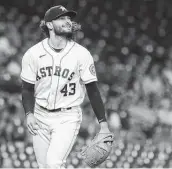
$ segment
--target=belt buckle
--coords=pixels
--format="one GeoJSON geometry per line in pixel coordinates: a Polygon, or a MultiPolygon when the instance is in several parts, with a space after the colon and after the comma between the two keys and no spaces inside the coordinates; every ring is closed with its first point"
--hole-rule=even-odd
{"type": "Polygon", "coordinates": [[[67,109],[65,108],[61,108],[61,111],[65,111],[67,109]]]}

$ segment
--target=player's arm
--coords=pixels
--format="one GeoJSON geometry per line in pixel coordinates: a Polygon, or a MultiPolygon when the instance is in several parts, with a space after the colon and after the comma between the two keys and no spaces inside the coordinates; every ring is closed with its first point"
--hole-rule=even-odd
{"type": "Polygon", "coordinates": [[[37,134],[37,130],[41,127],[40,126],[38,122],[34,116],[34,107],[35,103],[34,92],[34,84],[29,83],[22,80],[22,101],[23,105],[26,115],[26,121],[29,132],[33,135],[36,135],[37,134]]]}
{"type": "Polygon", "coordinates": [[[30,51],[28,50],[24,55],[22,61],[22,67],[21,76],[20,74],[22,81],[22,102],[26,116],[26,122],[28,129],[31,134],[36,135],[39,128],[38,129],[39,124],[34,115],[34,109],[35,101],[34,92],[34,88],[36,80],[36,75],[37,69],[35,57],[32,57],[32,55],[30,51]]]}
{"type": "Polygon", "coordinates": [[[33,113],[34,111],[35,98],[34,97],[34,84],[32,84],[22,80],[22,102],[26,115],[29,113],[33,113]]]}
{"type": "Polygon", "coordinates": [[[105,111],[102,99],[101,98],[99,90],[97,84],[97,82],[90,82],[92,83],[85,84],[88,96],[94,112],[100,124],[100,132],[107,133],[109,132],[108,125],[106,120],[105,111]]]}

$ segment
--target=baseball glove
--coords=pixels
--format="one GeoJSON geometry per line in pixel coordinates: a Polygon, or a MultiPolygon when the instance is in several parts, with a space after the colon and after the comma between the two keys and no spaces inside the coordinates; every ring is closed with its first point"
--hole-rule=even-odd
{"type": "Polygon", "coordinates": [[[82,158],[85,162],[87,164],[92,168],[97,166],[104,162],[106,160],[110,153],[112,148],[112,144],[114,140],[114,136],[113,133],[98,133],[88,146],[82,148],[81,153],[82,158]]]}

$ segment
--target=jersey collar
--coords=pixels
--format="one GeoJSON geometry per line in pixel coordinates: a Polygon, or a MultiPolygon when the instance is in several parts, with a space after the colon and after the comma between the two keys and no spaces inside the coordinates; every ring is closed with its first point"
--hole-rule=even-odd
{"type": "Polygon", "coordinates": [[[43,40],[43,46],[44,50],[53,56],[62,56],[66,54],[67,52],[68,54],[68,52],[74,44],[76,42],[72,41],[68,41],[66,46],[62,51],[58,53],[53,50],[49,45],[48,42],[48,38],[47,38],[43,40]]]}

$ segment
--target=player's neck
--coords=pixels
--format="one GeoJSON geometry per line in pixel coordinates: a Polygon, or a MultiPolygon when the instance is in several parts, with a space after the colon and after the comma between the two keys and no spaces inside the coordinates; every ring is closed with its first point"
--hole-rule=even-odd
{"type": "Polygon", "coordinates": [[[56,49],[61,49],[65,48],[65,47],[67,43],[67,39],[63,37],[57,36],[59,37],[55,36],[57,37],[50,37],[48,40],[49,45],[53,48],[56,49]]]}

